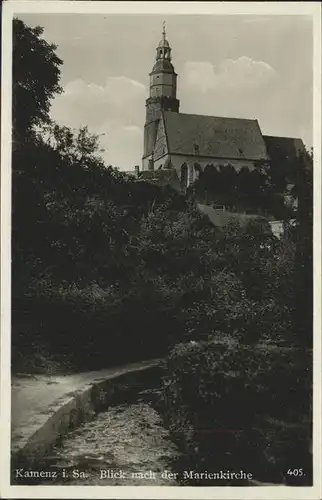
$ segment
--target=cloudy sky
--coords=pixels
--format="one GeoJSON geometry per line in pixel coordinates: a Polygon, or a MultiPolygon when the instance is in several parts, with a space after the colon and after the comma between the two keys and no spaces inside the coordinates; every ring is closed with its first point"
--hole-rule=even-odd
{"type": "Polygon", "coordinates": [[[234,117],[257,118],[264,134],[301,137],[308,147],[312,145],[312,105],[313,95],[312,54],[312,21],[306,16],[292,16],[164,15],[54,14],[20,14],[19,17],[31,26],[40,25],[44,27],[44,38],[58,46],[57,54],[64,61],[61,78],[64,93],[53,101],[51,116],[60,123],[74,127],[88,124],[90,131],[100,134],[106,162],[125,170],[133,169],[134,164],[141,164],[145,115],[145,100],[148,95],[148,75],[154,63],[157,45],[161,37],[162,21],[166,21],[168,38],[172,48],[173,63],[178,74],[178,93],[180,112],[234,117]]]}

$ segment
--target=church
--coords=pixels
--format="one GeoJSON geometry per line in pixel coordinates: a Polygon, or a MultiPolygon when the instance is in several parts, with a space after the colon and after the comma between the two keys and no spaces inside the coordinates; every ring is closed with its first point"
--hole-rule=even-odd
{"type": "Polygon", "coordinates": [[[250,171],[261,165],[267,165],[274,157],[289,160],[299,155],[305,149],[302,139],[267,136],[263,136],[257,120],[253,119],[232,118],[180,113],[179,109],[180,103],[177,97],[177,75],[171,60],[171,48],[166,36],[164,25],[161,39],[156,50],[156,60],[150,74],[149,95],[146,101],[146,119],[144,129],[144,139],[141,178],[162,185],[169,184],[178,191],[185,192],[188,187],[197,180],[201,172],[209,165],[216,167],[230,165],[238,171],[246,166],[250,171]]]}

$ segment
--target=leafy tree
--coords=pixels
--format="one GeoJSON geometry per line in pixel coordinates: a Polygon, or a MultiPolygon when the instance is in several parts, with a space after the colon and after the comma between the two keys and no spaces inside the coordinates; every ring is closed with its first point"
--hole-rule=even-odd
{"type": "Polygon", "coordinates": [[[298,199],[298,207],[295,213],[295,226],[289,232],[289,237],[295,242],[296,248],[296,269],[294,277],[296,291],[296,295],[294,303],[294,327],[298,332],[299,342],[305,345],[312,345],[313,319],[313,152],[304,151],[294,163],[295,177],[295,181],[293,193],[298,199]]]}
{"type": "Polygon", "coordinates": [[[29,27],[22,21],[18,19],[13,19],[13,71],[12,76],[13,94],[13,133],[15,142],[25,140],[35,126],[39,126],[50,122],[49,113],[51,99],[63,89],[59,86],[61,59],[55,54],[56,46],[47,42],[42,38],[43,28],[38,26],[34,28],[29,27]]]}

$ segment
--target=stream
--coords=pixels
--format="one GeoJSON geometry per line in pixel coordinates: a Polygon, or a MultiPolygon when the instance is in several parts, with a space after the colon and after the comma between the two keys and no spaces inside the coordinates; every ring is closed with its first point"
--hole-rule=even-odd
{"type": "Polygon", "coordinates": [[[170,440],[169,432],[165,429],[161,417],[151,403],[157,396],[157,390],[140,391],[135,401],[109,407],[107,411],[100,412],[95,419],[82,425],[64,436],[61,442],[54,447],[46,462],[45,470],[56,471],[57,477],[43,478],[36,482],[42,485],[75,485],[126,486],[152,485],[157,486],[166,485],[170,486],[177,485],[173,475],[164,472],[171,471],[169,464],[178,454],[178,449],[170,440]]]}

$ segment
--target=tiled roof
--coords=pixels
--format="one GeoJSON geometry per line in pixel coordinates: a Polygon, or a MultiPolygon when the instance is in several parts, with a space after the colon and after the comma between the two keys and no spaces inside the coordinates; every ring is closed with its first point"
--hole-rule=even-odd
{"type": "Polygon", "coordinates": [[[254,220],[261,220],[263,227],[264,232],[270,232],[268,220],[264,217],[254,214],[249,214],[235,213],[227,211],[219,211],[215,209],[210,205],[198,204],[198,208],[200,212],[207,216],[211,223],[218,228],[222,229],[230,223],[234,221],[238,223],[242,226],[246,226],[249,221],[254,220]]]}
{"type": "Polygon", "coordinates": [[[266,148],[257,120],[230,118],[188,114],[165,111],[164,116],[165,127],[168,143],[169,153],[202,156],[217,158],[234,159],[260,160],[268,158],[266,148]]]}

